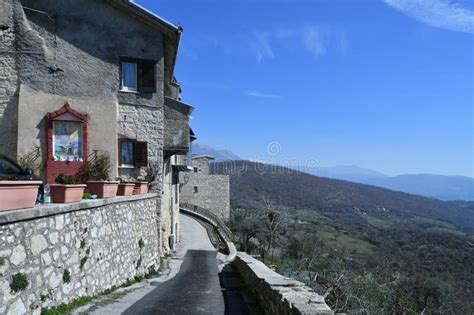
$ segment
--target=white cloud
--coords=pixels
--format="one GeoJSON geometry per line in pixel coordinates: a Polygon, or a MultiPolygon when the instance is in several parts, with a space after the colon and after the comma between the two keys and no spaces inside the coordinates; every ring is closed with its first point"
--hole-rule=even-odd
{"type": "Polygon", "coordinates": [[[474,34],[474,12],[448,0],[383,0],[385,3],[403,13],[415,19],[431,26],[449,30],[474,34]]]}
{"type": "Polygon", "coordinates": [[[261,62],[266,59],[273,59],[275,56],[272,48],[270,34],[266,32],[254,32],[252,36],[249,39],[249,44],[250,48],[254,53],[258,62],[261,62]]]}
{"type": "Polygon", "coordinates": [[[281,99],[282,97],[281,95],[273,94],[269,94],[256,91],[247,91],[246,90],[245,95],[255,97],[261,98],[276,99],[281,99]]]}
{"type": "Polygon", "coordinates": [[[327,40],[324,33],[320,28],[316,27],[306,27],[301,31],[302,41],[305,49],[315,57],[324,56],[327,52],[326,43],[327,45],[327,40]]]}
{"type": "Polygon", "coordinates": [[[278,53],[284,50],[294,51],[296,49],[302,50],[317,58],[325,56],[330,52],[337,52],[344,56],[347,51],[347,40],[346,33],[335,29],[313,25],[295,28],[281,28],[269,31],[254,31],[247,39],[248,48],[260,63],[266,60],[276,59],[278,53]]]}

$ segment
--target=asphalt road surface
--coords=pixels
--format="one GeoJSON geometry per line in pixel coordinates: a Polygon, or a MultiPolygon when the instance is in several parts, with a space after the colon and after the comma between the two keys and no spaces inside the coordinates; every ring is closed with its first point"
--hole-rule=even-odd
{"type": "Polygon", "coordinates": [[[133,315],[144,314],[222,314],[234,315],[241,314],[260,314],[254,301],[247,293],[241,281],[228,264],[219,272],[217,257],[217,252],[210,242],[206,231],[200,223],[189,217],[181,215],[182,240],[184,247],[181,251],[182,261],[179,271],[172,279],[162,283],[152,284],[157,287],[151,291],[125,310],[123,314],[133,315]]]}

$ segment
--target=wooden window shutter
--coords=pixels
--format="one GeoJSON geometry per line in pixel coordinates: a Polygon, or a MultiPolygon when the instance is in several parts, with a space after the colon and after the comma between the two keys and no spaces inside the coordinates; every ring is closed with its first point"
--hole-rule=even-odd
{"type": "Polygon", "coordinates": [[[153,93],[156,91],[155,86],[155,66],[156,62],[152,61],[140,61],[138,67],[139,67],[138,71],[139,77],[139,88],[140,92],[147,93],[153,93]]]}
{"type": "Polygon", "coordinates": [[[135,143],[135,166],[138,167],[147,167],[148,165],[148,153],[147,142],[144,142],[138,141],[136,142],[135,143]]]}
{"type": "Polygon", "coordinates": [[[118,141],[118,165],[121,166],[122,164],[122,141],[120,138],[118,141]]]}

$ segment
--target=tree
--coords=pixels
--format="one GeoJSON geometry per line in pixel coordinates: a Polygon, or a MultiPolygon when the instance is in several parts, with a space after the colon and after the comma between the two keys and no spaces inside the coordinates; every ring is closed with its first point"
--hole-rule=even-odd
{"type": "Polygon", "coordinates": [[[263,244],[265,245],[262,254],[262,258],[264,259],[266,253],[271,253],[271,264],[274,260],[274,246],[279,234],[278,235],[278,230],[284,220],[284,216],[282,212],[277,211],[277,208],[273,202],[267,198],[263,198],[264,206],[264,210],[262,214],[262,218],[263,228],[261,231],[263,244]]]}

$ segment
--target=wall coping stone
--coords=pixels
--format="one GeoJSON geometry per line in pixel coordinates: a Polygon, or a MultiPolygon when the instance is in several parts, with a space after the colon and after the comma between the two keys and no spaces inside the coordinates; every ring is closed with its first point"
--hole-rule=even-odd
{"type": "Polygon", "coordinates": [[[129,202],[146,199],[155,198],[159,197],[157,193],[148,193],[146,194],[127,196],[119,196],[103,199],[93,199],[83,200],[79,202],[63,204],[61,203],[48,204],[38,205],[32,208],[12,210],[10,211],[4,211],[0,212],[0,225],[15,223],[16,222],[29,220],[65,213],[90,209],[104,206],[117,203],[129,202]]]}
{"type": "Polygon", "coordinates": [[[257,297],[265,314],[301,314],[310,315],[335,314],[325,302],[323,297],[307,286],[303,283],[283,276],[272,270],[260,261],[243,252],[238,252],[235,259],[232,263],[240,274],[242,279],[251,290],[257,297]]]}

